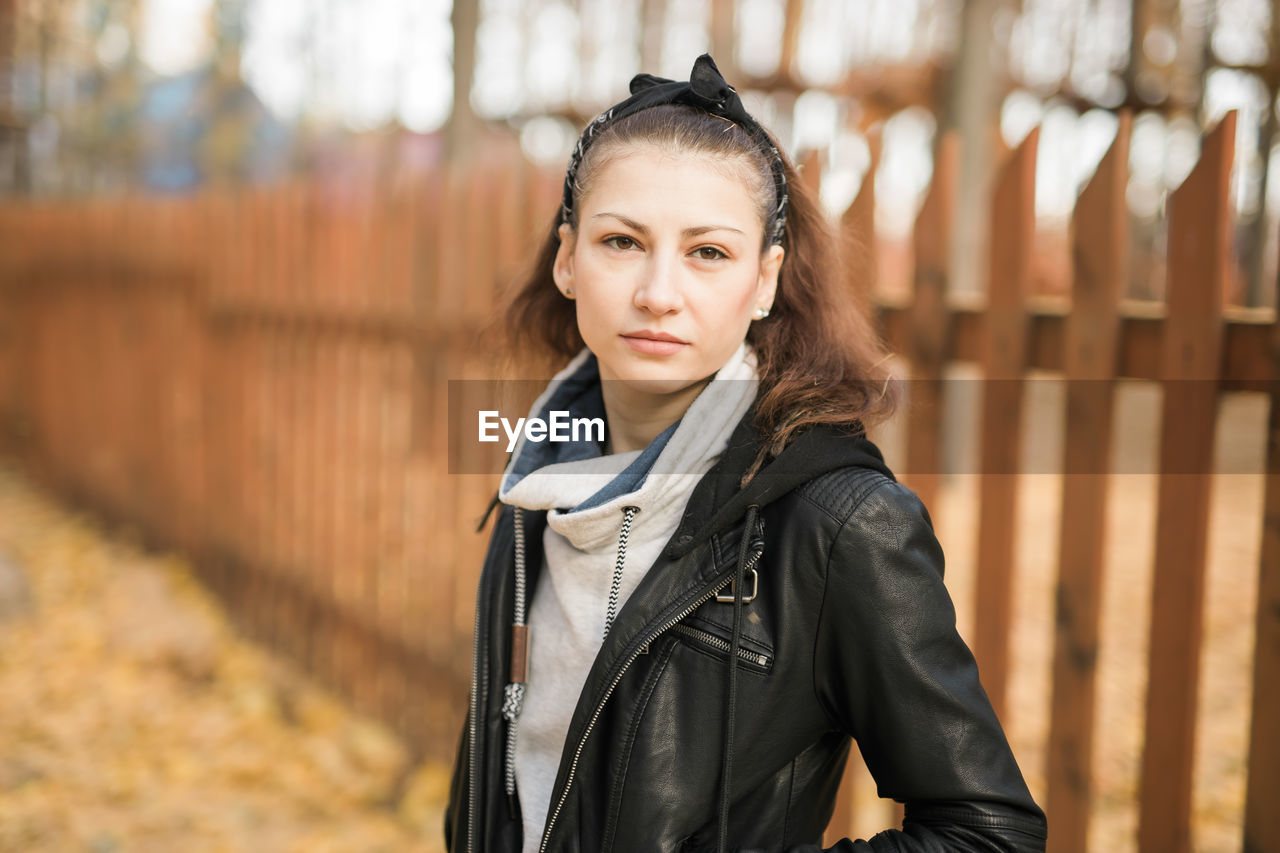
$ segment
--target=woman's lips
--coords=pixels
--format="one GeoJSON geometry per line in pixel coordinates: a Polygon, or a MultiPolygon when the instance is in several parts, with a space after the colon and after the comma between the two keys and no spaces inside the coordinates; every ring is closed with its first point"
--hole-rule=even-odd
{"type": "Polygon", "coordinates": [[[620,335],[634,351],[652,355],[672,355],[682,350],[688,343],[668,335],[658,336],[652,336],[641,333],[639,334],[626,334],[620,335]]]}

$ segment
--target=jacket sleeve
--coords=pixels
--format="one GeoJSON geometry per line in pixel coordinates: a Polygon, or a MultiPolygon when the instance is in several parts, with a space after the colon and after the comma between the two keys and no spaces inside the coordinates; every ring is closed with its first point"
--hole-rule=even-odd
{"type": "MultiPolygon", "coordinates": [[[[832,548],[816,644],[814,686],[833,724],[854,737],[882,796],[905,803],[904,829],[883,831],[867,841],[840,840],[831,850],[847,853],[974,851],[1044,851],[1047,820],[1030,795],[1004,733],[980,681],[975,660],[955,628],[955,610],[943,582],[944,556],[924,505],[910,489],[887,479],[861,501],[841,528],[832,548]]],[[[810,846],[795,848],[795,853],[818,850],[810,846]]]]}

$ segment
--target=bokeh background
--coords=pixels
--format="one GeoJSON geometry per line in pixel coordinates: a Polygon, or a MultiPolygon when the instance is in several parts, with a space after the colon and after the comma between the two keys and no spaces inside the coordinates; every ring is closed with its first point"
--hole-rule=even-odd
{"type": "MultiPolygon", "coordinates": [[[[487,136],[513,136],[524,156],[541,165],[561,166],[584,121],[625,94],[627,81],[640,68],[674,78],[686,76],[696,54],[709,49],[755,110],[796,155],[820,150],[824,200],[833,214],[846,209],[872,163],[872,147],[879,138],[877,231],[887,237],[908,232],[931,172],[933,141],[939,130],[958,128],[966,141],[960,191],[966,205],[982,204],[999,144],[1016,145],[1034,125],[1042,128],[1035,208],[1045,230],[1066,223],[1077,189],[1113,136],[1117,109],[1136,113],[1128,191],[1131,213],[1143,224],[1160,216],[1163,194],[1180,183],[1196,160],[1198,133],[1232,109],[1241,111],[1231,194],[1242,232],[1237,247],[1244,304],[1270,304],[1276,260],[1275,211],[1280,199],[1272,142],[1275,134],[1272,5],[1264,0],[1057,0],[954,2],[850,0],[696,0],[691,3],[501,0],[461,4],[383,0],[368,3],[177,0],[170,2],[12,2],[0,9],[3,72],[0,192],[60,197],[129,191],[179,192],[226,183],[261,184],[342,167],[411,170],[472,156],[487,136]]],[[[959,222],[958,254],[978,255],[982,216],[959,222]]],[[[980,258],[955,270],[956,288],[981,289],[980,258]]],[[[1134,277],[1140,295],[1160,292],[1159,271],[1134,277]]]]}
{"type": "MultiPolygon", "coordinates": [[[[1280,851],[1280,477],[1275,309],[1280,228],[1280,12],[1264,0],[309,0],[0,0],[0,850],[441,850],[441,811],[468,694],[473,599],[485,534],[474,533],[496,484],[491,461],[450,444],[448,425],[474,387],[501,376],[489,322],[555,213],[564,163],[581,127],[644,70],[681,80],[705,50],[801,167],[849,247],[849,310],[860,301],[897,353],[909,405],[872,433],[896,472],[927,501],[948,558],[947,586],[1033,792],[1050,813],[1052,850],[1280,851]]],[[[902,819],[853,760],[827,838],[872,834],[902,819]]]]}

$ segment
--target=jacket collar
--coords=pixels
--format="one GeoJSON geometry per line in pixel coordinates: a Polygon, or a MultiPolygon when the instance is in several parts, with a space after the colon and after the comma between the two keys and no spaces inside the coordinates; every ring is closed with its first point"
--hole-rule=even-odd
{"type": "Polygon", "coordinates": [[[664,550],[665,557],[676,559],[731,526],[744,515],[750,505],[764,506],[820,475],[839,468],[856,466],[872,468],[894,478],[880,451],[868,438],[860,421],[845,425],[818,424],[808,429],[790,443],[779,456],[770,461],[743,487],[739,482],[756,457],[765,440],[755,423],[756,405],[754,404],[739,423],[719,461],[695,488],[680,524],[664,550]]]}

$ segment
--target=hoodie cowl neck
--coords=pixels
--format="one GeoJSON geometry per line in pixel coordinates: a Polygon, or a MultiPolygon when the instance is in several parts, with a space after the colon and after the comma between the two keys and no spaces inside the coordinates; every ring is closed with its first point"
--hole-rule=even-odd
{"type": "MultiPolygon", "coordinates": [[[[643,450],[604,455],[596,441],[531,442],[522,434],[503,478],[498,498],[504,503],[530,510],[547,510],[547,525],[583,552],[613,548],[624,508],[638,507],[633,529],[641,535],[657,526],[673,531],[697,482],[716,462],[734,428],[753,403],[758,385],[755,353],[744,341],[692,403],[682,418],[662,432],[643,450]]],[[[572,418],[605,416],[596,356],[584,349],[551,383],[531,408],[531,415],[548,420],[551,412],[566,411],[572,418]]]]}

